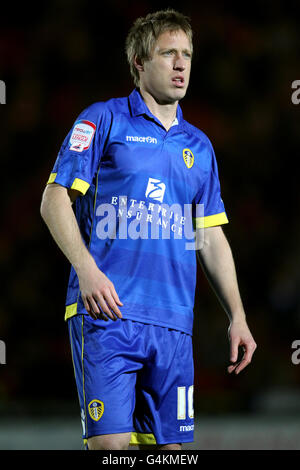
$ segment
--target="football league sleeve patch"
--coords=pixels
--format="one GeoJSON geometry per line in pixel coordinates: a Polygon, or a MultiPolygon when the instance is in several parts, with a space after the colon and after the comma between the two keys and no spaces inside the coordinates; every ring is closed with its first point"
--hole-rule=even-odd
{"type": "Polygon", "coordinates": [[[81,113],[66,137],[61,147],[49,178],[46,184],[56,183],[68,188],[77,190],[83,195],[86,193],[98,169],[103,149],[103,142],[105,139],[105,118],[102,103],[96,103],[81,113]]]}

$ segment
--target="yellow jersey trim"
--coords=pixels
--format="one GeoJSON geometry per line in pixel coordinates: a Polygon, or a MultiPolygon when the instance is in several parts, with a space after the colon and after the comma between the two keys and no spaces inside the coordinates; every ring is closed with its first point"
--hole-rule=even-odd
{"type": "Polygon", "coordinates": [[[51,173],[49,179],[48,178],[47,184],[50,184],[54,182],[57,175],[57,173],[51,173]]]}
{"type": "Polygon", "coordinates": [[[149,434],[143,433],[132,432],[131,436],[130,445],[156,445],[156,440],[153,434],[149,434]]]}
{"type": "Polygon", "coordinates": [[[72,330],[71,323],[70,321],[69,326],[70,339],[71,353],[72,361],[74,374],[75,378],[75,382],[77,380],[76,373],[75,365],[74,361],[73,348],[73,344],[71,330],[72,330]]]}
{"type": "Polygon", "coordinates": [[[196,229],[199,228],[206,228],[219,225],[225,224],[229,222],[225,212],[221,212],[223,213],[215,214],[215,215],[193,218],[194,224],[196,229]]]}
{"type": "MultiPolygon", "coordinates": [[[[84,315],[82,315],[81,324],[82,345],[81,359],[82,367],[82,389],[84,402],[85,424],[85,430],[87,436],[88,434],[88,429],[87,412],[86,405],[85,386],[85,378],[84,359],[84,335],[83,331],[84,325],[84,315]]],[[[76,307],[77,309],[77,305],[76,303],[76,307]]]]}
{"type": "MultiPolygon", "coordinates": [[[[131,435],[130,445],[132,446],[137,445],[156,445],[156,440],[153,434],[147,434],[132,432],[131,435]]],[[[87,446],[88,440],[87,438],[83,438],[83,442],[84,446],[87,446]]]]}
{"type": "MultiPolygon", "coordinates": [[[[90,184],[83,180],[79,178],[75,178],[72,184],[71,189],[74,189],[80,192],[81,192],[84,196],[90,186],[90,184]]],[[[51,173],[47,183],[48,184],[54,183],[57,175],[57,173],[51,173]]]]}
{"type": "Polygon", "coordinates": [[[72,184],[71,189],[74,189],[80,192],[81,192],[84,196],[90,186],[90,184],[83,180],[79,178],[75,178],[75,179],[72,184]]]}
{"type": "MultiPolygon", "coordinates": [[[[132,432],[131,435],[130,445],[132,446],[137,445],[156,445],[156,440],[153,434],[148,434],[132,432]]],[[[86,446],[88,442],[88,438],[83,438],[83,442],[84,446],[86,446]]]]}
{"type": "Polygon", "coordinates": [[[72,317],[76,315],[77,313],[77,301],[76,303],[66,306],[65,312],[65,316],[64,319],[67,320],[72,317]]]}

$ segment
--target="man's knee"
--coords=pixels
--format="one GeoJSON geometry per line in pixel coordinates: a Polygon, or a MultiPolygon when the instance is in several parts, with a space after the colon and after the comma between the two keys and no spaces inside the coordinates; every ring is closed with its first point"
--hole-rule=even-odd
{"type": "Polygon", "coordinates": [[[155,445],[139,445],[139,450],[145,450],[149,451],[154,450],[181,450],[182,448],[182,444],[178,444],[176,443],[174,444],[155,445]]]}
{"type": "Polygon", "coordinates": [[[121,434],[114,434],[94,436],[88,439],[88,449],[91,450],[127,450],[130,442],[131,433],[123,433],[121,434]]]}
{"type": "Polygon", "coordinates": [[[167,444],[158,446],[158,449],[161,450],[181,450],[182,446],[183,445],[175,443],[173,444],[167,444]]]}

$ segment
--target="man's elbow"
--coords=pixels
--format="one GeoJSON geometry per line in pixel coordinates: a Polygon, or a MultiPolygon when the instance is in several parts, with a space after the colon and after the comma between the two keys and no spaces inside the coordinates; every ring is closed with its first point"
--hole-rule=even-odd
{"type": "Polygon", "coordinates": [[[48,218],[53,212],[58,210],[63,209],[67,210],[73,203],[72,199],[76,200],[77,194],[69,195],[70,190],[69,189],[58,184],[52,183],[53,184],[48,184],[44,190],[41,201],[40,208],[40,213],[43,220],[47,223],[48,218]]]}
{"type": "Polygon", "coordinates": [[[59,202],[57,198],[62,199],[62,191],[61,191],[59,186],[57,185],[52,184],[46,186],[42,195],[42,197],[40,207],[40,214],[45,223],[48,217],[49,213],[55,205],[59,202]]]}
{"type": "Polygon", "coordinates": [[[217,250],[222,250],[229,246],[223,230],[222,226],[216,226],[210,227],[204,229],[204,234],[201,241],[201,249],[198,250],[197,253],[199,256],[203,256],[207,253],[217,250]]]}
{"type": "Polygon", "coordinates": [[[40,214],[43,220],[46,222],[48,209],[49,205],[49,199],[47,196],[47,187],[46,187],[42,195],[42,197],[40,205],[40,214]]]}

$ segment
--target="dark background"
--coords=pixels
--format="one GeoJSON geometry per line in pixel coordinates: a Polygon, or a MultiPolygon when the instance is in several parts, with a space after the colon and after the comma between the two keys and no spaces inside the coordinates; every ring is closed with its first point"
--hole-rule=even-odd
{"type": "Polygon", "coordinates": [[[172,7],[191,17],[195,49],[190,86],[186,97],[181,103],[185,119],[203,130],[212,141],[217,157],[223,197],[230,222],[224,229],[233,250],[241,292],[250,328],[258,346],[251,365],[238,376],[227,375],[226,368],[229,363],[228,320],[201,271],[199,270],[195,310],[195,410],[202,414],[242,413],[251,415],[265,412],[294,414],[300,411],[300,367],[291,362],[292,342],[300,338],[299,209],[299,129],[300,107],[291,102],[292,82],[300,78],[299,62],[300,39],[298,2],[271,1],[249,2],[182,2],[134,1],[127,3],[117,0],[93,2],[57,1],[1,5],[0,46],[0,79],[6,82],[6,105],[0,106],[1,142],[1,217],[0,250],[1,272],[0,339],[6,342],[7,365],[0,365],[0,416],[25,415],[74,414],[79,413],[66,325],[63,319],[69,264],[56,246],[40,216],[39,210],[42,193],[62,142],[78,114],[91,103],[129,94],[133,87],[124,51],[125,37],[135,17],[163,8],[172,7]]]}

